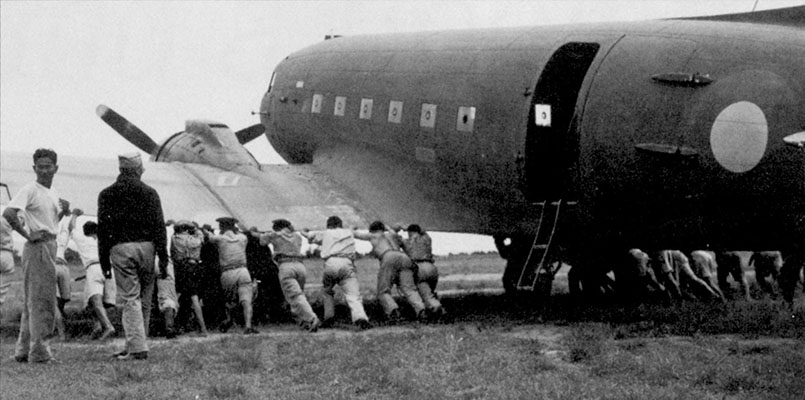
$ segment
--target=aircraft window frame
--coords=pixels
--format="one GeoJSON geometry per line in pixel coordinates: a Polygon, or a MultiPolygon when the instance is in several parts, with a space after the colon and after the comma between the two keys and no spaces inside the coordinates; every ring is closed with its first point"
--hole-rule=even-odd
{"type": "Polygon", "coordinates": [[[389,101],[388,123],[401,124],[402,122],[402,118],[404,103],[403,101],[393,100],[389,101]]]}
{"type": "Polygon", "coordinates": [[[334,116],[344,117],[347,104],[347,96],[336,96],[334,104],[333,113],[334,116]]]}
{"type": "Polygon", "coordinates": [[[476,117],[476,107],[472,106],[459,106],[458,108],[456,124],[456,130],[460,132],[474,132],[474,124],[476,117]]]}
{"type": "Polygon", "coordinates": [[[420,128],[435,129],[438,108],[438,104],[426,103],[422,103],[420,117],[420,128]]]}
{"type": "Polygon", "coordinates": [[[361,106],[359,112],[359,119],[364,120],[372,120],[373,99],[369,98],[361,98],[361,106]]]}
{"type": "Polygon", "coordinates": [[[317,114],[321,114],[322,104],[323,106],[324,100],[324,95],[322,94],[314,93],[312,97],[311,105],[311,109],[310,112],[313,113],[317,114]]]}

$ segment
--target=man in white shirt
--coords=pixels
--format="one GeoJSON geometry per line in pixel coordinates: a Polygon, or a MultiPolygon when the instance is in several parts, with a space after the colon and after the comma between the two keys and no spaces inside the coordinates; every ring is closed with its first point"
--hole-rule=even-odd
{"type": "Polygon", "coordinates": [[[55,324],[56,300],[55,288],[56,284],[55,261],[59,210],[69,208],[69,204],[59,198],[58,193],[52,187],[53,179],[58,170],[57,155],[52,149],[37,149],[33,156],[33,170],[36,174],[36,181],[26,184],[13,198],[2,214],[11,227],[26,239],[22,254],[24,298],[24,306],[21,318],[19,335],[15,348],[14,360],[18,362],[47,363],[55,362],[49,343],[55,324]],[[28,229],[23,227],[18,218],[18,212],[22,212],[28,229]]]}
{"type": "Polygon", "coordinates": [[[60,228],[58,240],[59,244],[59,253],[63,258],[62,242],[66,248],[71,240],[75,245],[86,271],[84,294],[85,307],[92,311],[96,321],[91,337],[103,340],[113,337],[116,332],[107,315],[106,307],[115,307],[116,301],[116,284],[113,274],[110,279],[106,279],[100,266],[97,239],[97,223],[84,215],[80,209],[74,209],[66,224],[60,224],[60,228]]]}
{"type": "Polygon", "coordinates": [[[364,309],[359,289],[359,285],[356,274],[356,269],[353,262],[355,258],[355,239],[352,230],[344,229],[342,221],[338,216],[330,216],[326,222],[326,230],[313,232],[303,231],[303,235],[313,243],[321,246],[321,257],[325,259],[323,275],[322,299],[324,304],[324,325],[329,326],[332,322],[335,315],[334,290],[335,285],[339,285],[344,293],[345,298],[350,309],[353,323],[360,329],[367,329],[371,327],[364,309]]]}

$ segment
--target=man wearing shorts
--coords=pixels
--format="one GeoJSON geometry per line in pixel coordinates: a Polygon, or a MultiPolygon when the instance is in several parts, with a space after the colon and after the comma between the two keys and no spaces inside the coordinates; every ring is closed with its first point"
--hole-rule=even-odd
{"type": "Polygon", "coordinates": [[[66,240],[74,243],[83,264],[86,269],[84,292],[85,307],[91,311],[95,321],[92,337],[101,340],[105,340],[114,336],[116,332],[108,317],[106,309],[115,307],[116,301],[116,283],[113,275],[109,280],[104,277],[99,260],[97,238],[97,223],[82,215],[82,210],[74,209],[71,217],[65,226],[60,227],[59,242],[66,240]]]}

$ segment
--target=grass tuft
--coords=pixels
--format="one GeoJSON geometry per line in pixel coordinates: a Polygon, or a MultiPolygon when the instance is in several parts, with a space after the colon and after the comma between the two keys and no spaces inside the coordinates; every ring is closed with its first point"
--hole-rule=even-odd
{"type": "Polygon", "coordinates": [[[225,382],[215,383],[209,386],[207,392],[211,398],[220,399],[242,398],[247,395],[247,389],[240,383],[232,381],[223,381],[225,382]]]}
{"type": "Polygon", "coordinates": [[[137,384],[145,382],[149,380],[149,375],[148,371],[141,368],[125,365],[127,366],[115,366],[109,383],[110,386],[126,386],[132,384],[137,384]]]}
{"type": "Polygon", "coordinates": [[[586,323],[574,327],[564,339],[565,344],[568,348],[567,359],[571,362],[576,363],[592,361],[596,357],[604,353],[607,342],[612,336],[612,332],[610,328],[604,324],[586,323]]]}

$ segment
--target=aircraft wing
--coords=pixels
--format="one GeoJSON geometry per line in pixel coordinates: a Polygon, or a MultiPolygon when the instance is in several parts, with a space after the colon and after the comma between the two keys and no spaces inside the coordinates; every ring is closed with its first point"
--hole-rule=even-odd
{"type": "MultiPolygon", "coordinates": [[[[338,215],[344,220],[345,226],[355,225],[366,226],[366,219],[362,217],[355,202],[310,166],[264,165],[261,174],[251,177],[205,165],[184,163],[146,163],[143,181],[156,189],[161,197],[165,219],[186,219],[215,226],[215,219],[222,216],[233,216],[249,226],[256,226],[262,230],[270,229],[273,219],[286,218],[299,228],[323,229],[326,218],[331,215],[338,215]]],[[[54,186],[62,198],[69,200],[73,207],[81,208],[89,215],[97,215],[97,196],[101,190],[114,182],[118,174],[117,160],[66,156],[59,156],[59,171],[54,180],[54,186]]],[[[12,195],[24,184],[34,179],[31,156],[27,154],[3,152],[0,158],[0,181],[8,186],[12,195]]],[[[3,189],[2,204],[7,204],[9,200],[3,189]]]]}

